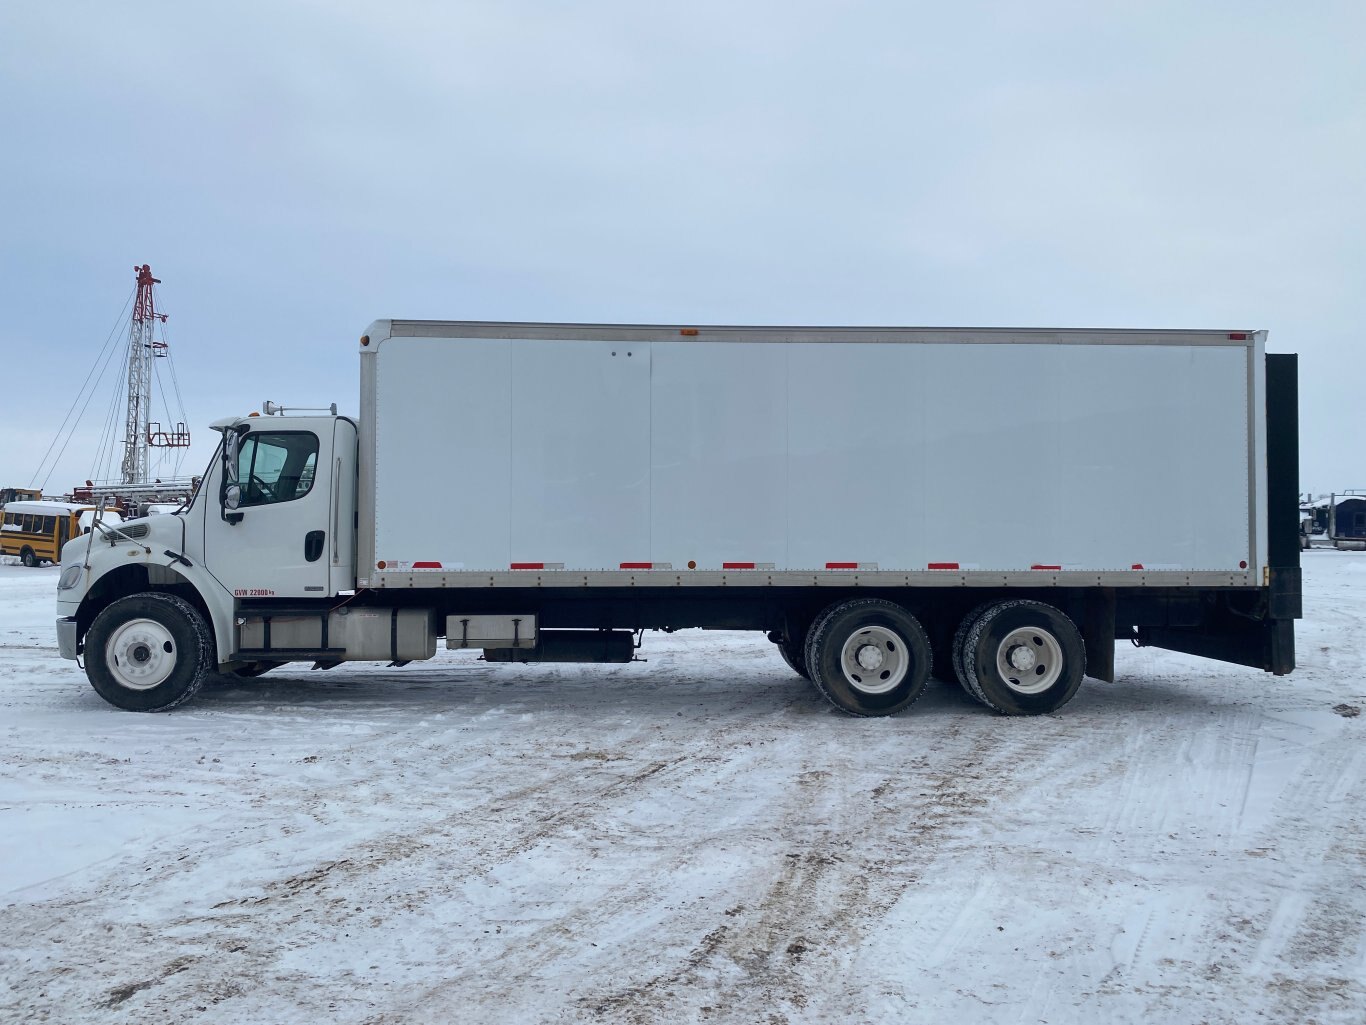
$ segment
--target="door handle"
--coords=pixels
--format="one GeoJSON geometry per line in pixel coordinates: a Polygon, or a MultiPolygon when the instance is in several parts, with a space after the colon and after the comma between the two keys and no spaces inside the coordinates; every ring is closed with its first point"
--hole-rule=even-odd
{"type": "Polygon", "coordinates": [[[325,530],[314,530],[306,533],[304,551],[306,561],[315,563],[321,556],[323,551],[325,539],[325,530]]]}

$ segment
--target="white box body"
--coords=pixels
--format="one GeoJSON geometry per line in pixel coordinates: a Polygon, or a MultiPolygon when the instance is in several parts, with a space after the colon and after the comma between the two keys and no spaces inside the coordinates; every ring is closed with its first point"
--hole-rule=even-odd
{"type": "Polygon", "coordinates": [[[955,574],[1055,581],[1116,582],[1116,574],[1197,574],[1205,583],[1257,584],[1266,561],[1262,332],[1057,331],[957,329],[680,328],[380,321],[363,345],[358,574],[360,586],[619,585],[630,582],[818,584],[828,573],[901,583],[955,583],[955,574]]]}

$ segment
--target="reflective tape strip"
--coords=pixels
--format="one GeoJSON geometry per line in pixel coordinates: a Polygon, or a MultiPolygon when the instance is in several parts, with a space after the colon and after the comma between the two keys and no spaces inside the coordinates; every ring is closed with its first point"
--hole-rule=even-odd
{"type": "Polygon", "coordinates": [[[1030,567],[1033,570],[1056,571],[1061,571],[1062,567],[1060,564],[1056,565],[1044,564],[1035,564],[1030,567]]]}
{"type": "Polygon", "coordinates": [[[958,570],[960,567],[958,562],[932,562],[927,564],[927,569],[932,570],[958,570]]]}

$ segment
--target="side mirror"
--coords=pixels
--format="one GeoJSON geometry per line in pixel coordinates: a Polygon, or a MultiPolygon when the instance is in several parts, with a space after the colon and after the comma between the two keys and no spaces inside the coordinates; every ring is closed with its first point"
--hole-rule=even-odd
{"type": "Polygon", "coordinates": [[[234,430],[226,430],[224,434],[223,460],[224,464],[224,487],[238,484],[238,465],[241,435],[234,430]]]}
{"type": "Polygon", "coordinates": [[[221,515],[224,520],[232,524],[240,522],[245,514],[237,511],[241,503],[242,495],[239,479],[238,468],[241,439],[248,429],[244,426],[238,429],[226,429],[223,433],[223,476],[220,497],[221,515]]]}

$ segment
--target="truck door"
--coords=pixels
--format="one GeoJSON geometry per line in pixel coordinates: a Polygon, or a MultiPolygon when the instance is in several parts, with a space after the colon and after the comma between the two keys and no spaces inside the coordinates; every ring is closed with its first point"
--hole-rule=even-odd
{"type": "Polygon", "coordinates": [[[345,417],[334,420],[331,486],[331,525],[328,537],[328,559],[330,566],[330,594],[355,588],[356,503],[358,434],[356,424],[345,417]]]}
{"type": "Polygon", "coordinates": [[[240,494],[237,509],[220,513],[210,504],[205,519],[205,561],[210,572],[236,597],[319,597],[330,593],[333,542],[334,451],[332,422],[319,432],[317,420],[307,424],[265,422],[239,439],[237,463],[240,494]]]}

